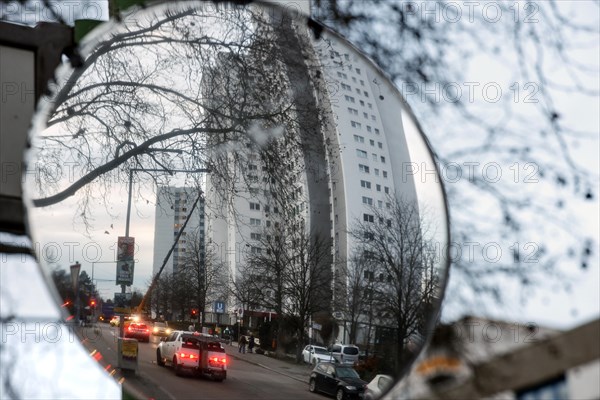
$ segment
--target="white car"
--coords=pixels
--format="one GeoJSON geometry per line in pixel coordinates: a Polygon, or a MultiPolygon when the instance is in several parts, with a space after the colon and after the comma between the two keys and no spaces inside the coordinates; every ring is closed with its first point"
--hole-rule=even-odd
{"type": "Polygon", "coordinates": [[[302,355],[305,363],[309,363],[316,366],[319,362],[326,361],[331,361],[331,356],[325,347],[311,345],[307,345],[303,350],[302,355]]]}
{"type": "Polygon", "coordinates": [[[383,393],[389,388],[393,385],[394,381],[393,377],[389,375],[377,374],[371,381],[368,385],[364,393],[364,400],[374,400],[380,398],[383,393]]]}

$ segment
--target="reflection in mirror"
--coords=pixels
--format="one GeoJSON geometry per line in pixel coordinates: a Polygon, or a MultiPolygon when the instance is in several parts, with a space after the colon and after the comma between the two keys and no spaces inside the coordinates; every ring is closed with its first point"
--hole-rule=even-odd
{"type": "MultiPolygon", "coordinates": [[[[359,347],[355,368],[367,382],[379,373],[400,377],[419,352],[437,318],[447,272],[448,229],[444,195],[429,148],[414,117],[391,82],[349,43],[325,29],[316,38],[303,19],[293,19],[279,9],[186,2],[152,7],[124,18],[122,23],[111,25],[82,46],[83,66],[61,71],[62,80],[39,119],[29,163],[36,173],[27,177],[32,233],[40,259],[57,271],[79,260],[87,285],[70,312],[91,324],[117,313],[135,314],[149,321],[167,321],[171,329],[192,329],[231,344],[244,335],[256,337],[256,349],[282,356],[290,353],[301,363],[304,345],[352,344],[359,347]]],[[[119,326],[97,323],[102,335],[86,344],[103,353],[116,336],[129,334],[122,318],[119,326]]],[[[139,345],[139,360],[171,361],[166,344],[157,338],[139,345]]],[[[239,373],[240,386],[226,396],[244,398],[244,373],[231,366],[229,376],[239,373]]],[[[170,373],[153,364],[139,362],[139,368],[150,375],[170,373]]],[[[163,388],[179,397],[186,397],[185,389],[170,386],[163,388]]],[[[273,395],[279,398],[283,389],[268,381],[273,395]]]]}

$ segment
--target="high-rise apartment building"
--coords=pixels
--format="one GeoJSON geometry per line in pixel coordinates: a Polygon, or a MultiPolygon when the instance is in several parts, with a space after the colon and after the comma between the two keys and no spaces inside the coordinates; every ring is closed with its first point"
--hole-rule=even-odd
{"type": "MultiPolygon", "coordinates": [[[[198,197],[198,191],[192,188],[180,187],[158,187],[155,214],[153,276],[159,271],[180,230],[188,219],[189,220],[165,266],[162,274],[172,274],[177,272],[178,266],[186,257],[186,252],[190,250],[190,240],[198,240],[200,245],[194,247],[204,249],[205,233],[204,199],[201,197],[193,213],[191,211],[194,203],[198,197]]],[[[200,258],[204,257],[205,252],[201,251],[200,258]]]]}
{"type": "MultiPolygon", "coordinates": [[[[248,257],[265,250],[259,245],[264,229],[274,223],[282,195],[287,197],[287,204],[302,217],[302,229],[311,234],[322,234],[331,239],[332,246],[329,259],[321,265],[328,272],[324,276],[330,283],[330,293],[323,293],[322,300],[332,312],[336,311],[335,298],[345,296],[344,282],[348,265],[356,246],[350,232],[355,221],[369,221],[373,219],[373,207],[384,209],[392,207],[391,197],[398,194],[408,201],[417,200],[414,182],[402,175],[411,159],[402,123],[400,100],[394,89],[373,66],[357,55],[356,51],[332,37],[318,43],[310,42],[310,32],[297,28],[280,26],[274,41],[279,48],[278,56],[286,68],[273,73],[282,73],[280,92],[286,92],[294,106],[295,131],[289,132],[301,146],[285,149],[285,141],[281,141],[282,159],[290,161],[290,185],[276,187],[271,184],[263,158],[253,148],[252,128],[248,130],[249,135],[232,151],[220,145],[221,157],[236,167],[228,174],[236,179],[228,189],[235,194],[226,201],[214,191],[216,186],[210,175],[207,180],[207,235],[213,247],[226,262],[234,281],[240,268],[248,257]],[[239,164],[241,153],[245,163],[239,164]],[[301,53],[305,61],[299,61],[301,53]]],[[[224,55],[222,71],[227,73],[226,84],[234,86],[242,80],[250,84],[260,84],[260,76],[238,74],[224,55]]],[[[216,83],[213,75],[212,85],[207,81],[203,82],[205,92],[219,100],[215,93],[232,91],[216,83]]],[[[243,306],[230,299],[230,311],[243,306]]]]}

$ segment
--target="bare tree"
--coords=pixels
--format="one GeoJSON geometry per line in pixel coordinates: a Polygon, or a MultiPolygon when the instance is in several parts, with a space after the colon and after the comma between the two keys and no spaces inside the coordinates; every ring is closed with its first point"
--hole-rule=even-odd
{"type": "Polygon", "coordinates": [[[217,258],[216,254],[212,248],[206,248],[204,241],[204,236],[199,233],[201,228],[197,228],[191,235],[187,235],[186,255],[176,269],[184,272],[190,278],[193,292],[189,300],[189,302],[197,306],[202,314],[200,322],[204,326],[206,319],[206,312],[207,306],[210,302],[225,298],[228,292],[228,276],[225,264],[217,258]]]}
{"type": "Polygon", "coordinates": [[[234,151],[251,143],[259,147],[272,135],[294,123],[296,115],[292,108],[292,99],[286,95],[287,82],[283,77],[284,66],[277,62],[277,51],[270,23],[264,15],[251,9],[235,8],[208,14],[183,4],[180,9],[166,15],[157,15],[127,23],[122,31],[113,34],[93,50],[82,65],[75,70],[54,98],[54,106],[49,112],[48,129],[39,135],[35,144],[39,151],[40,165],[69,165],[71,179],[56,181],[42,168],[37,190],[39,197],[32,202],[38,207],[49,206],[77,194],[79,210],[75,218],[90,224],[90,208],[95,199],[106,205],[108,193],[120,182],[126,182],[130,168],[150,170],[139,174],[137,179],[165,183],[171,171],[210,168],[213,185],[225,200],[230,199],[230,185],[241,178],[235,172],[247,164],[244,151],[234,151]],[[240,76],[236,78],[221,73],[224,65],[233,65],[240,76]],[[233,159],[235,168],[228,168],[233,159]],[[195,21],[203,21],[199,27],[195,21]]]}
{"type": "Polygon", "coordinates": [[[335,280],[336,292],[343,294],[336,297],[334,308],[337,311],[342,312],[344,322],[348,330],[348,342],[358,344],[359,333],[364,325],[367,325],[367,330],[365,343],[367,352],[370,342],[374,316],[378,307],[379,296],[377,296],[377,288],[378,284],[374,277],[374,272],[377,268],[373,264],[373,257],[371,257],[368,250],[360,254],[353,254],[350,262],[339,263],[344,267],[337,270],[343,275],[335,280]]]}
{"type": "Polygon", "coordinates": [[[389,199],[390,208],[373,207],[370,214],[365,214],[352,230],[352,236],[360,243],[357,247],[357,256],[365,260],[367,266],[364,276],[375,283],[373,287],[376,293],[380,325],[394,329],[394,367],[398,373],[409,356],[413,356],[406,350],[412,337],[423,335],[423,319],[426,314],[427,307],[439,294],[439,283],[436,277],[436,257],[433,233],[425,215],[416,203],[397,197],[389,199]]]}

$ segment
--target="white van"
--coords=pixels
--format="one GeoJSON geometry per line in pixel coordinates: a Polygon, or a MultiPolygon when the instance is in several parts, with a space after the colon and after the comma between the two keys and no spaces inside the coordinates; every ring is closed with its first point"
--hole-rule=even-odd
{"type": "Polygon", "coordinates": [[[338,344],[334,344],[330,346],[330,353],[334,360],[342,364],[352,365],[356,364],[359,358],[359,348],[354,345],[338,344]]]}

